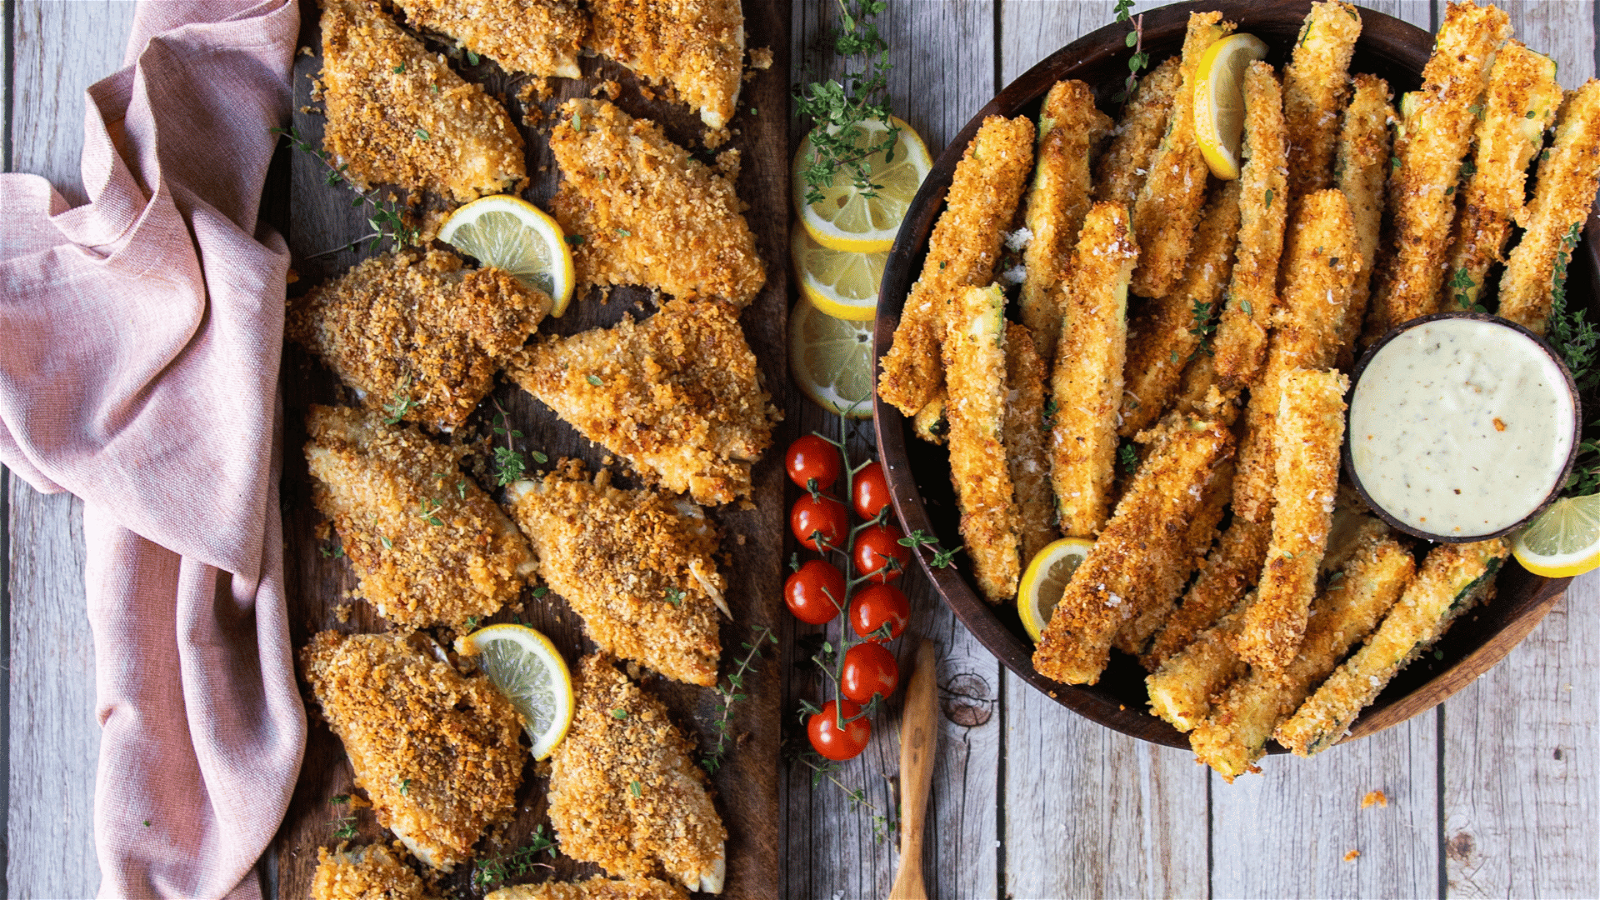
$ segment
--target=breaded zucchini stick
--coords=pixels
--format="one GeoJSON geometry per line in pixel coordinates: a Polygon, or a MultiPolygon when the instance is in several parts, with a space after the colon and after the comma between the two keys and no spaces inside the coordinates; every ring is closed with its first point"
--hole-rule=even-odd
{"type": "Polygon", "coordinates": [[[1255,385],[1267,353],[1268,329],[1279,303],[1277,284],[1289,205],[1285,169],[1289,145],[1279,87],[1269,65],[1258,61],[1251,63],[1245,78],[1245,103],[1244,148],[1248,157],[1241,172],[1240,233],[1226,307],[1221,313],[1215,345],[1215,369],[1223,386],[1234,389],[1255,385]]]}
{"type": "Polygon", "coordinates": [[[1130,437],[1146,428],[1171,406],[1186,367],[1192,359],[1207,355],[1202,337],[1221,305],[1221,298],[1231,275],[1239,229],[1240,181],[1223,182],[1208,203],[1197,230],[1189,263],[1177,287],[1166,297],[1152,303],[1129,324],[1119,437],[1130,437]]]}
{"type": "Polygon", "coordinates": [[[1168,123],[1179,88],[1181,58],[1174,56],[1166,59],[1140,80],[1133,95],[1128,101],[1121,120],[1115,126],[1111,143],[1097,164],[1094,175],[1094,201],[1099,202],[1114,202],[1131,210],[1136,202],[1168,123]]]}
{"type": "Polygon", "coordinates": [[[1292,369],[1280,381],[1280,405],[1275,425],[1277,500],[1272,511],[1272,533],[1255,602],[1245,613],[1245,622],[1234,648],[1253,667],[1281,670],[1289,664],[1303,641],[1308,608],[1314,595],[1320,564],[1326,550],[1338,485],[1341,446],[1345,427],[1343,398],[1350,380],[1336,370],[1292,369]]]}
{"type": "Polygon", "coordinates": [[[444,34],[464,48],[496,61],[507,72],[543,77],[581,78],[577,57],[589,29],[588,17],[576,0],[394,0],[405,12],[408,25],[444,34]]]}
{"type": "Polygon", "coordinates": [[[1399,165],[1390,178],[1390,202],[1393,250],[1380,260],[1365,336],[1369,343],[1393,326],[1435,311],[1456,203],[1453,194],[1478,121],[1476,110],[1487,87],[1491,66],[1511,30],[1505,11],[1467,1],[1449,5],[1432,54],[1423,71],[1423,87],[1405,104],[1403,130],[1394,150],[1399,165]]]}
{"type": "Polygon", "coordinates": [[[1070,581],[1043,634],[1032,661],[1039,672],[1062,683],[1095,683],[1107,664],[1115,632],[1151,604],[1163,574],[1178,566],[1191,566],[1190,523],[1204,503],[1208,485],[1233,452],[1233,435],[1217,421],[1187,416],[1171,416],[1159,426],[1165,434],[1158,437],[1092,549],[1070,581]]]}
{"type": "Polygon", "coordinates": [[[1228,687],[1205,720],[1191,732],[1191,745],[1199,759],[1230,781],[1249,770],[1266,753],[1266,744],[1277,724],[1289,716],[1320,681],[1333,671],[1350,647],[1367,635],[1400,596],[1414,573],[1413,557],[1393,538],[1366,541],[1316,602],[1301,651],[1282,673],[1256,668],[1228,687]]]}
{"type": "Polygon", "coordinates": [[[943,400],[944,386],[940,346],[943,338],[945,313],[957,290],[969,286],[987,286],[992,280],[1005,229],[1009,228],[1033,163],[1034,123],[1025,117],[1010,119],[991,116],[984,121],[955,169],[944,209],[933,230],[922,272],[906,301],[890,352],[883,359],[878,394],[908,417],[916,417],[928,404],[943,400]]]}
{"type": "Polygon", "coordinates": [[[1477,127],[1471,173],[1461,188],[1462,200],[1447,267],[1448,279],[1442,286],[1439,309],[1471,308],[1477,304],[1491,265],[1500,262],[1514,219],[1523,209],[1528,165],[1542,147],[1544,131],[1550,126],[1562,101],[1562,88],[1555,79],[1555,62],[1514,40],[1501,49],[1492,68],[1487,96],[1482,102],[1483,118],[1477,127]]]}
{"type": "Polygon", "coordinates": [[[1233,611],[1199,634],[1181,650],[1168,657],[1160,667],[1145,679],[1152,712],[1180,731],[1190,732],[1208,715],[1212,697],[1247,671],[1247,666],[1232,649],[1232,643],[1242,625],[1242,612],[1255,597],[1249,593],[1233,611]]]}
{"type": "Polygon", "coordinates": [[[1035,170],[1025,205],[1025,224],[1033,236],[1024,251],[1025,277],[1019,295],[1020,316],[1033,336],[1040,358],[1048,365],[1053,362],[1061,328],[1060,288],[1083,222],[1091,206],[1090,151],[1098,135],[1111,129],[1111,119],[1096,109],[1092,90],[1081,81],[1060,81],[1049,90],[1041,110],[1035,170]]]}
{"type": "Polygon", "coordinates": [[[1295,203],[1302,196],[1334,186],[1329,167],[1333,160],[1340,115],[1350,94],[1349,63],[1363,26],[1358,11],[1353,5],[1335,1],[1313,3],[1300,32],[1292,57],[1283,72],[1283,109],[1289,137],[1288,164],[1288,185],[1291,196],[1284,198],[1295,203]]]}
{"type": "Polygon", "coordinates": [[[326,847],[318,847],[318,865],[314,875],[311,890],[311,900],[372,900],[377,897],[386,900],[430,900],[434,896],[411,868],[395,856],[382,844],[362,845],[346,850],[346,844],[341,842],[331,854],[326,847]]]}
{"type": "Polygon", "coordinates": [[[1338,335],[1360,266],[1352,219],[1342,192],[1330,189],[1306,197],[1297,208],[1286,254],[1287,278],[1283,293],[1283,307],[1274,331],[1264,373],[1253,387],[1246,415],[1246,429],[1240,446],[1240,473],[1235,483],[1234,512],[1254,521],[1265,521],[1271,512],[1274,493],[1274,420],[1279,408],[1280,378],[1293,368],[1321,369],[1334,365],[1338,348],[1338,335]]]}
{"type": "Polygon", "coordinates": [[[1110,507],[1117,445],[1117,415],[1122,402],[1125,359],[1127,296],[1130,276],[1139,253],[1130,238],[1127,209],[1110,202],[1096,203],[1086,218],[1073,259],[1073,278],[1065,287],[1063,333],[1052,377],[1051,394],[1057,404],[1050,437],[1051,477],[1063,534],[1088,538],[1103,526],[1110,507]]]}
{"type": "Polygon", "coordinates": [[[1168,659],[1191,644],[1199,633],[1213,625],[1240,601],[1244,594],[1258,583],[1271,531],[1269,523],[1258,523],[1236,516],[1210,553],[1180,605],[1155,638],[1149,649],[1140,660],[1149,671],[1159,669],[1168,659]]]}
{"type": "Polygon", "coordinates": [[[1023,569],[1042,548],[1058,538],[1054,498],[1050,482],[1050,461],[1046,446],[1047,424],[1045,420],[1045,380],[1047,369],[1038,356],[1026,326],[1012,323],[1007,326],[1006,355],[1007,400],[1005,404],[1004,439],[1006,457],[1016,497],[1021,541],[1020,563],[1023,569]]]}
{"type": "Polygon", "coordinates": [[[1366,312],[1378,246],[1384,201],[1384,189],[1390,168],[1391,140],[1389,125],[1396,118],[1386,81],[1371,75],[1359,74],[1354,77],[1354,91],[1341,128],[1334,174],[1336,185],[1345,195],[1351,214],[1360,255],[1361,267],[1339,329],[1339,349],[1336,359],[1340,368],[1348,370],[1353,363],[1354,349],[1366,312]]]}
{"type": "Polygon", "coordinates": [[[1399,670],[1433,645],[1459,614],[1492,593],[1494,576],[1509,553],[1509,544],[1503,538],[1474,543],[1437,545],[1428,555],[1400,599],[1360,649],[1332,674],[1300,708],[1274,731],[1273,738],[1298,755],[1307,756],[1322,751],[1340,740],[1360,713],[1376,697],[1399,670]]]}
{"type": "Polygon", "coordinates": [[[985,288],[968,287],[957,292],[949,310],[943,348],[947,386],[951,477],[960,514],[960,531],[980,588],[989,602],[1000,603],[1015,597],[1019,576],[1020,521],[1003,441],[1006,398],[1006,349],[1005,296],[999,285],[985,288]]]}
{"type": "Polygon", "coordinates": [[[1194,136],[1192,90],[1200,58],[1211,45],[1234,30],[1234,23],[1221,21],[1220,12],[1191,13],[1182,52],[1179,82],[1163,139],[1153,158],[1133,211],[1133,232],[1141,256],[1131,286],[1140,297],[1163,298],[1182,275],[1204,199],[1208,169],[1194,136]]]}
{"type": "Polygon", "coordinates": [[[1534,198],[1523,216],[1526,230],[1511,253],[1500,286],[1498,314],[1542,334],[1554,299],[1557,257],[1562,253],[1572,254],[1600,184],[1600,80],[1592,79],[1567,97],[1557,123],[1554,144],[1546,161],[1540,163],[1534,198]]]}
{"type": "Polygon", "coordinates": [[[696,111],[704,124],[713,129],[723,128],[735,113],[741,81],[745,42],[745,22],[740,0],[586,0],[592,17],[591,46],[596,52],[623,65],[653,85],[670,85],[675,94],[696,111]]]}
{"type": "Polygon", "coordinates": [[[683,886],[648,877],[613,880],[599,875],[581,882],[546,882],[516,885],[501,888],[486,895],[484,900],[688,900],[683,886]]]}

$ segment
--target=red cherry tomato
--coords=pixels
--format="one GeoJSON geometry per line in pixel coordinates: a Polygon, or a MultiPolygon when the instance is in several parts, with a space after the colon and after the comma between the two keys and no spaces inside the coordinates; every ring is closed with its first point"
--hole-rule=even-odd
{"type": "Polygon", "coordinates": [[[798,499],[791,510],[790,521],[791,529],[796,539],[809,549],[820,552],[824,549],[841,548],[849,530],[848,511],[842,502],[829,496],[807,494],[798,499]]]}
{"type": "Polygon", "coordinates": [[[850,608],[850,623],[857,636],[870,640],[879,641],[885,640],[877,634],[886,625],[890,626],[887,639],[895,639],[903,632],[910,615],[909,600],[900,589],[892,585],[873,584],[863,588],[856,593],[850,608]]]}
{"type": "Polygon", "coordinates": [[[868,525],[857,534],[854,545],[853,558],[856,570],[859,574],[879,583],[884,583],[900,578],[910,561],[909,549],[897,543],[904,535],[897,525],[887,523],[880,525],[868,525]]]}
{"type": "Polygon", "coordinates": [[[840,682],[840,691],[847,699],[863,705],[869,702],[875,694],[888,698],[895,689],[898,677],[898,666],[892,653],[879,643],[867,642],[852,646],[846,652],[840,682]]]}
{"type": "Polygon", "coordinates": [[[860,713],[860,706],[846,699],[839,701],[829,701],[823,706],[822,711],[811,716],[807,724],[807,732],[812,747],[825,758],[836,761],[845,761],[858,756],[865,748],[870,739],[871,731],[870,722],[864,718],[849,721],[841,729],[837,723],[836,707],[841,710],[844,718],[848,719],[860,713]]]}
{"type": "Polygon", "coordinates": [[[785,602],[792,614],[798,619],[809,624],[821,625],[832,621],[845,601],[846,583],[843,573],[835,566],[823,560],[809,560],[788,578],[785,585],[785,602]]]}
{"type": "Polygon", "coordinates": [[[881,463],[875,461],[868,464],[854,477],[852,485],[852,503],[855,511],[863,520],[871,520],[877,517],[882,509],[890,504],[890,496],[883,467],[881,463]]]}
{"type": "Polygon", "coordinates": [[[834,485],[841,471],[841,455],[839,449],[817,435],[806,435],[796,440],[789,446],[786,456],[786,469],[791,480],[801,488],[809,490],[827,490],[834,485]]]}

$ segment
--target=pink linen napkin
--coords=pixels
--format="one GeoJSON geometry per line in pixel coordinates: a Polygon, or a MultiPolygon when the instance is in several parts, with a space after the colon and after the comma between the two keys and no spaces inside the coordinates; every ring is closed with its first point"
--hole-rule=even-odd
{"type": "Polygon", "coordinates": [[[88,612],[94,636],[98,715],[103,727],[95,791],[95,832],[104,896],[258,897],[260,885],[248,875],[282,820],[300,767],[307,724],[294,679],[285,603],[278,491],[278,377],[288,250],[281,237],[257,221],[263,184],[275,140],[268,130],[287,119],[298,12],[292,0],[141,2],[124,69],[89,88],[82,168],[89,204],[71,210],[43,178],[0,175],[0,460],[41,491],[71,491],[85,500],[88,612]]]}

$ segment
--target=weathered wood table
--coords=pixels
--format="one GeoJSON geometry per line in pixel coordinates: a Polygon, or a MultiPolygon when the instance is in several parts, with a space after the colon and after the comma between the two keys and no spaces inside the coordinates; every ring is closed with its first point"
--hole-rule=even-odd
{"type": "MultiPolygon", "coordinates": [[[[941,734],[925,863],[932,892],[939,897],[1192,896],[1600,896],[1600,574],[1579,579],[1532,635],[1486,676],[1439,707],[1385,733],[1331,750],[1312,761],[1267,759],[1264,774],[1226,785],[1182,752],[1135,742],[1077,717],[1005,672],[913,575],[914,630],[940,644],[941,734]],[[1389,806],[1361,809],[1362,795],[1379,788],[1389,806]]],[[[0,714],[6,768],[4,894],[48,898],[92,897],[99,883],[90,826],[98,732],[94,716],[94,659],[84,610],[82,512],[71,496],[39,496],[16,477],[0,472],[0,622],[10,694],[0,714]]],[[[893,0],[881,23],[891,46],[893,106],[937,151],[999,88],[1059,46],[1111,20],[1113,1],[893,0]]],[[[119,67],[133,12],[132,3],[4,0],[4,170],[44,174],[76,202],[84,87],[119,67]]],[[[792,770],[781,783],[785,840],[780,877],[790,898],[882,897],[898,861],[893,841],[875,842],[870,812],[855,808],[841,788],[792,770]]],[[[1518,38],[1558,60],[1562,84],[1574,87],[1597,70],[1599,21],[1594,0],[1508,2],[1518,38]]],[[[835,775],[880,810],[894,807],[898,743],[891,709],[867,753],[835,775]]],[[[794,79],[831,22],[835,6],[821,0],[793,0],[794,79]]],[[[1444,2],[1388,0],[1366,4],[1428,28],[1439,22],[1444,2]]],[[[791,399],[786,436],[831,425],[803,400],[791,399]]],[[[903,663],[915,645],[901,641],[903,663]]]]}

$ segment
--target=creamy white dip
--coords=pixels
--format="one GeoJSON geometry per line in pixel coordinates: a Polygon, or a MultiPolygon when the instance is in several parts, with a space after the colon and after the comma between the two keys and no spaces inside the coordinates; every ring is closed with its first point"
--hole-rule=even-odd
{"type": "Polygon", "coordinates": [[[1398,520],[1430,534],[1467,537],[1491,534],[1509,527],[1536,510],[1562,478],[1574,436],[1576,410],[1562,370],[1539,344],[1513,329],[1492,321],[1445,317],[1407,329],[1378,350],[1357,380],[1350,403],[1349,438],[1354,472],[1373,503],[1398,520]]]}

